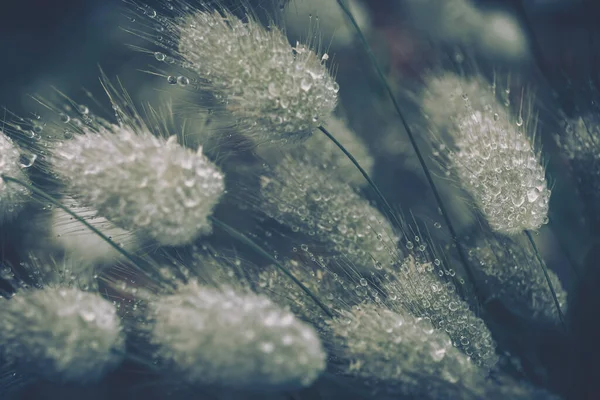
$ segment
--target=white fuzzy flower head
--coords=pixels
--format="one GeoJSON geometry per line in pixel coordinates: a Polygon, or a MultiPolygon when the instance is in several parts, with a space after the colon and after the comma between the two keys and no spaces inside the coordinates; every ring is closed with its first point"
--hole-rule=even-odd
{"type": "Polygon", "coordinates": [[[445,151],[450,150],[447,155],[449,164],[446,168],[453,173],[463,187],[473,198],[493,230],[506,234],[516,234],[526,230],[536,230],[546,223],[550,196],[545,177],[545,169],[541,163],[539,153],[530,142],[528,131],[531,121],[524,121],[522,105],[519,118],[511,118],[506,105],[500,104],[495,95],[496,85],[488,83],[480,77],[467,79],[449,73],[437,77],[433,76],[428,79],[422,105],[425,113],[436,130],[442,132],[445,151]]]}
{"type": "Polygon", "coordinates": [[[201,153],[201,149],[196,153],[177,144],[174,136],[167,140],[143,132],[138,133],[126,126],[112,126],[111,131],[78,135],[56,147],[53,152],[53,164],[57,173],[63,178],[73,191],[79,195],[83,204],[96,208],[100,214],[121,228],[133,231],[154,239],[162,245],[181,245],[189,243],[199,235],[211,233],[211,225],[207,219],[224,191],[223,174],[201,153]]]}
{"type": "MultiPolygon", "coordinates": [[[[17,212],[21,209],[29,195],[29,191],[17,184],[6,182],[0,178],[0,222],[5,219],[9,219],[15,216],[17,212]]],[[[6,175],[28,183],[30,181],[23,172],[19,164],[20,154],[10,138],[7,137],[4,133],[0,132],[0,174],[6,175]]]]}
{"type": "Polygon", "coordinates": [[[0,349],[6,358],[25,370],[42,376],[50,380],[86,382],[99,380],[107,371],[119,364],[124,348],[124,338],[114,305],[97,295],[71,288],[48,288],[19,291],[11,300],[3,301],[0,310],[2,322],[0,329],[0,349]]]}
{"type": "Polygon", "coordinates": [[[260,142],[280,142],[305,140],[335,108],[337,101],[338,86],[325,65],[328,56],[316,54],[309,46],[298,43],[292,48],[284,33],[275,27],[267,29],[249,15],[246,23],[228,12],[200,11],[179,21],[179,53],[188,63],[188,68],[208,83],[208,88],[224,101],[227,108],[236,119],[240,127],[260,142]]]}
{"type": "Polygon", "coordinates": [[[433,398],[447,398],[446,390],[454,390],[458,387],[471,388],[478,386],[483,380],[483,375],[467,356],[454,347],[449,337],[443,331],[435,330],[428,320],[421,318],[415,318],[408,313],[398,310],[394,312],[374,304],[368,304],[349,311],[344,311],[341,316],[331,322],[332,333],[338,338],[333,341],[341,350],[341,357],[349,362],[347,373],[357,375],[372,380],[398,384],[404,394],[419,395],[427,394],[433,398]]]}
{"type": "Polygon", "coordinates": [[[457,174],[463,186],[473,197],[493,230],[506,234],[516,234],[526,230],[536,230],[546,223],[549,205],[550,191],[547,187],[544,168],[540,163],[538,156],[523,131],[504,118],[477,111],[461,119],[455,134],[456,152],[451,155],[451,159],[456,169],[457,174]]]}
{"type": "Polygon", "coordinates": [[[290,227],[294,231],[307,235],[335,253],[341,254],[358,268],[367,270],[389,268],[394,264],[396,255],[395,249],[398,237],[389,221],[374,207],[338,175],[335,161],[324,162],[319,153],[310,153],[298,154],[292,151],[274,168],[271,176],[263,176],[261,189],[262,201],[255,206],[268,216],[290,227]]]}
{"type": "Polygon", "coordinates": [[[282,388],[296,388],[310,385],[325,368],[325,354],[316,332],[310,327],[299,321],[288,311],[283,310],[264,297],[253,294],[239,294],[232,291],[204,288],[192,283],[183,287],[175,294],[159,298],[151,307],[154,325],[150,340],[158,347],[158,355],[173,366],[181,378],[191,384],[204,384],[243,388],[259,387],[282,388]]]}
{"type": "Polygon", "coordinates": [[[490,12],[476,6],[475,2],[468,0],[404,0],[403,4],[411,22],[419,30],[424,32],[434,42],[450,44],[461,44],[466,47],[472,48],[482,54],[496,58],[511,59],[519,59],[527,56],[527,43],[525,33],[514,17],[509,14],[497,12],[490,12]]]}

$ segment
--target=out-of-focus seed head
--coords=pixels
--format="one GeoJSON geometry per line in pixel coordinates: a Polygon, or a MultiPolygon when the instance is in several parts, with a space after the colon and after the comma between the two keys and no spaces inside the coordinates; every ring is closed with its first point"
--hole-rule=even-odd
{"type": "Polygon", "coordinates": [[[493,85],[489,85],[486,81],[480,78],[470,78],[468,79],[452,73],[442,73],[444,74],[434,75],[427,77],[426,85],[422,95],[421,106],[425,115],[429,122],[437,128],[446,128],[452,124],[456,119],[467,112],[463,95],[467,94],[469,102],[472,108],[476,110],[481,110],[496,103],[494,92],[495,88],[493,85]]]}
{"type": "Polygon", "coordinates": [[[4,356],[24,370],[51,380],[83,382],[96,381],[120,362],[124,351],[124,338],[114,305],[96,294],[84,292],[73,288],[48,287],[44,289],[26,290],[20,291],[10,300],[2,301],[0,312],[2,323],[0,330],[0,347],[4,356]]]}
{"type": "MultiPolygon", "coordinates": [[[[11,182],[6,182],[0,178],[0,222],[4,220],[13,218],[16,214],[23,206],[29,195],[29,191],[21,186],[11,182]]],[[[0,131],[0,174],[9,176],[20,180],[29,183],[29,180],[23,171],[20,162],[21,155],[10,138],[0,131]]]]}
{"type": "Polygon", "coordinates": [[[467,357],[453,346],[449,337],[442,331],[436,330],[427,319],[414,317],[400,310],[394,312],[377,305],[369,304],[346,311],[332,321],[331,328],[335,336],[334,343],[339,350],[341,358],[349,362],[346,373],[360,376],[367,379],[399,385],[402,392],[408,395],[423,395],[427,394],[428,398],[449,398],[445,393],[460,387],[468,389],[476,388],[483,380],[483,375],[467,357]]]}
{"type": "Polygon", "coordinates": [[[342,255],[350,262],[358,267],[369,270],[390,267],[395,260],[398,237],[389,221],[374,207],[341,178],[334,169],[328,169],[319,156],[308,153],[298,154],[294,153],[286,156],[273,170],[272,176],[263,176],[261,192],[263,201],[257,205],[260,210],[279,222],[288,226],[295,232],[300,232],[326,246],[332,253],[342,255]]]}
{"type": "MultiPolygon", "coordinates": [[[[532,318],[539,321],[559,324],[560,322],[552,295],[547,282],[534,253],[528,248],[521,245],[509,238],[490,238],[484,241],[480,241],[479,245],[469,250],[469,258],[474,262],[476,274],[481,276],[482,286],[503,303],[511,311],[526,318],[532,318]]],[[[567,294],[556,274],[549,270],[548,274],[550,278],[562,311],[567,312],[567,294]]]]}
{"type": "Polygon", "coordinates": [[[179,55],[187,61],[187,67],[202,79],[208,81],[208,88],[216,94],[235,118],[240,127],[259,142],[275,142],[305,140],[335,108],[339,88],[325,64],[329,56],[319,54],[306,45],[298,43],[292,48],[283,32],[274,26],[267,29],[249,14],[244,22],[229,12],[198,11],[178,21],[179,55]]]}
{"type": "Polygon", "coordinates": [[[182,245],[190,242],[199,235],[211,233],[211,225],[207,219],[224,191],[224,176],[200,151],[196,153],[177,144],[174,136],[168,140],[142,132],[138,133],[126,126],[112,126],[111,131],[83,134],[58,144],[53,151],[53,164],[57,173],[80,198],[82,203],[96,208],[100,214],[121,228],[133,231],[154,239],[162,245],[182,245]]]}
{"type": "Polygon", "coordinates": [[[528,54],[526,35],[514,16],[506,13],[486,10],[477,6],[474,2],[467,0],[404,0],[403,5],[409,21],[416,29],[426,34],[429,40],[444,44],[461,45],[489,57],[511,60],[525,58],[528,54]]]}
{"type": "Polygon", "coordinates": [[[600,114],[597,110],[583,114],[578,118],[565,121],[563,130],[560,135],[556,135],[557,144],[563,151],[573,175],[577,177],[576,182],[579,193],[587,210],[587,216],[591,226],[597,226],[600,219],[600,165],[598,161],[600,157],[600,114]]]}
{"type": "Polygon", "coordinates": [[[176,369],[178,376],[188,383],[243,388],[298,388],[311,384],[325,368],[325,354],[317,334],[312,328],[296,319],[291,313],[280,308],[264,297],[253,294],[240,294],[227,289],[221,290],[200,287],[192,282],[171,295],[164,296],[151,305],[151,315],[154,322],[150,341],[158,347],[158,356],[176,369]]]}

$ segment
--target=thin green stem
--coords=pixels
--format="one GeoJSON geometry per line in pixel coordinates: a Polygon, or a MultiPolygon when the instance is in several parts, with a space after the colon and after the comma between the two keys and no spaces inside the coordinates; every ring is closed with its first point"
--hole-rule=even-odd
{"type": "Polygon", "coordinates": [[[456,245],[457,250],[475,294],[478,300],[482,301],[483,298],[477,287],[475,277],[467,258],[459,242],[457,233],[450,219],[434,181],[412,131],[388,82],[367,40],[351,12],[343,0],[337,0],[337,2],[354,27],[362,44],[376,71],[389,97],[393,104],[395,110],[400,119],[405,131],[414,150],[427,181],[432,190],[434,196],[440,213],[446,224],[453,240],[456,245]]]}
{"type": "Polygon", "coordinates": [[[541,267],[550,290],[556,307],[559,318],[566,332],[567,328],[564,316],[561,309],[556,293],[549,276],[546,265],[542,258],[535,242],[530,231],[525,229],[525,233],[533,249],[540,266],[541,267]]]}
{"type": "Polygon", "coordinates": [[[23,187],[47,201],[60,208],[95,234],[99,236],[104,241],[133,264],[138,270],[147,276],[152,279],[156,278],[139,266],[139,261],[120,246],[113,241],[99,230],[92,225],[83,218],[75,213],[60,202],[40,189],[36,188],[31,185],[20,180],[6,175],[0,175],[0,178],[5,181],[17,184],[23,187]]]}
{"type": "Polygon", "coordinates": [[[112,247],[131,262],[136,264],[136,259],[127,252],[96,228],[85,220],[85,219],[78,215],[55,199],[43,191],[32,186],[18,179],[5,175],[0,175],[1,179],[8,182],[12,182],[21,186],[41,197],[45,200],[60,208],[72,217],[85,226],[101,238],[112,247]]]}
{"type": "Polygon", "coordinates": [[[580,277],[579,268],[578,269],[577,264],[571,255],[567,246],[563,241],[561,237],[554,228],[555,224],[554,223],[554,219],[549,216],[549,226],[554,235],[565,258],[567,263],[577,279],[581,278],[580,277]]]}
{"type": "Polygon", "coordinates": [[[363,176],[368,183],[375,192],[386,208],[389,215],[394,221],[397,225],[398,228],[401,228],[402,226],[392,208],[384,196],[374,182],[351,153],[323,126],[319,126],[319,130],[327,136],[347,157],[359,171],[363,176]]]}
{"type": "Polygon", "coordinates": [[[214,224],[250,247],[259,254],[267,259],[271,262],[282,272],[287,276],[307,294],[323,311],[329,318],[333,318],[333,315],[326,305],[321,302],[315,294],[314,294],[274,257],[253,241],[245,235],[227,224],[211,216],[210,219],[214,224]]]}

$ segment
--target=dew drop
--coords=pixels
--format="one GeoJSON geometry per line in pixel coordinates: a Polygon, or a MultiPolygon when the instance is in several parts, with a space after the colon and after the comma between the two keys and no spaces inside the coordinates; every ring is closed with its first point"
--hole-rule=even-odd
{"type": "Polygon", "coordinates": [[[69,123],[71,119],[70,116],[64,113],[60,113],[59,116],[61,122],[65,123],[69,123]]]}
{"type": "Polygon", "coordinates": [[[522,126],[524,122],[522,117],[520,116],[519,116],[516,122],[516,124],[519,128],[520,127],[522,126]]]}
{"type": "Polygon", "coordinates": [[[22,168],[28,168],[32,166],[35,162],[38,156],[34,154],[30,155],[21,154],[20,156],[19,163],[22,168]]]}
{"type": "Polygon", "coordinates": [[[177,84],[182,87],[183,87],[187,86],[190,82],[188,78],[184,76],[179,76],[177,79],[177,84]]]}
{"type": "Polygon", "coordinates": [[[300,84],[300,88],[304,91],[306,92],[311,89],[311,88],[313,84],[312,79],[308,78],[310,77],[307,77],[303,78],[300,84]]]}
{"type": "Polygon", "coordinates": [[[539,198],[540,194],[540,191],[536,188],[531,188],[527,193],[527,197],[529,202],[531,203],[535,201],[539,198]]]}
{"type": "Polygon", "coordinates": [[[85,115],[88,115],[89,113],[89,108],[85,105],[80,105],[78,106],[78,110],[81,114],[85,115]]]}

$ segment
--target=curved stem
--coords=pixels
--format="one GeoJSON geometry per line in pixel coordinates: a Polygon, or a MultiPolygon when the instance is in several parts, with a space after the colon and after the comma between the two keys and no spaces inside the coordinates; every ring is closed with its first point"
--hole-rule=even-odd
{"type": "Polygon", "coordinates": [[[1,179],[6,181],[15,183],[23,187],[41,197],[45,200],[60,208],[72,217],[85,226],[101,238],[112,247],[130,261],[135,264],[136,260],[127,252],[96,228],[85,220],[85,219],[78,215],[55,199],[43,191],[32,186],[18,179],[4,175],[0,175],[1,179]]]}
{"type": "Polygon", "coordinates": [[[341,150],[360,172],[371,187],[375,192],[386,208],[389,215],[394,221],[397,225],[398,228],[401,228],[402,226],[392,208],[374,182],[351,153],[323,126],[319,126],[318,129],[323,133],[341,150]]]}
{"type": "Polygon", "coordinates": [[[321,302],[315,295],[286,268],[276,259],[270,254],[257,244],[245,235],[227,224],[211,216],[210,219],[213,223],[231,235],[247,245],[274,264],[277,268],[287,276],[305,292],[323,311],[329,318],[333,318],[333,315],[326,305],[321,302]]]}
{"type": "Polygon", "coordinates": [[[465,254],[459,243],[458,236],[444,206],[440,195],[415,138],[388,82],[376,58],[358,24],[351,12],[343,0],[336,0],[340,7],[349,19],[356,31],[361,42],[379,77],[382,82],[387,93],[401,122],[418,159],[420,165],[431,188],[437,204],[438,209],[446,224],[453,240],[456,245],[457,250],[478,301],[481,301],[483,298],[477,287],[475,277],[465,254]]]}
{"type": "Polygon", "coordinates": [[[31,185],[20,180],[6,175],[0,175],[0,179],[17,184],[23,187],[47,201],[60,208],[95,234],[99,236],[104,241],[128,260],[140,271],[152,279],[155,278],[138,265],[138,260],[117,244],[95,227],[57,200],[40,189],[36,188],[31,185]]]}
{"type": "Polygon", "coordinates": [[[566,331],[567,329],[564,317],[554,288],[551,282],[545,263],[542,258],[537,247],[530,231],[525,229],[525,233],[535,253],[537,259],[541,267],[550,290],[555,304],[560,321],[566,331]]]}

